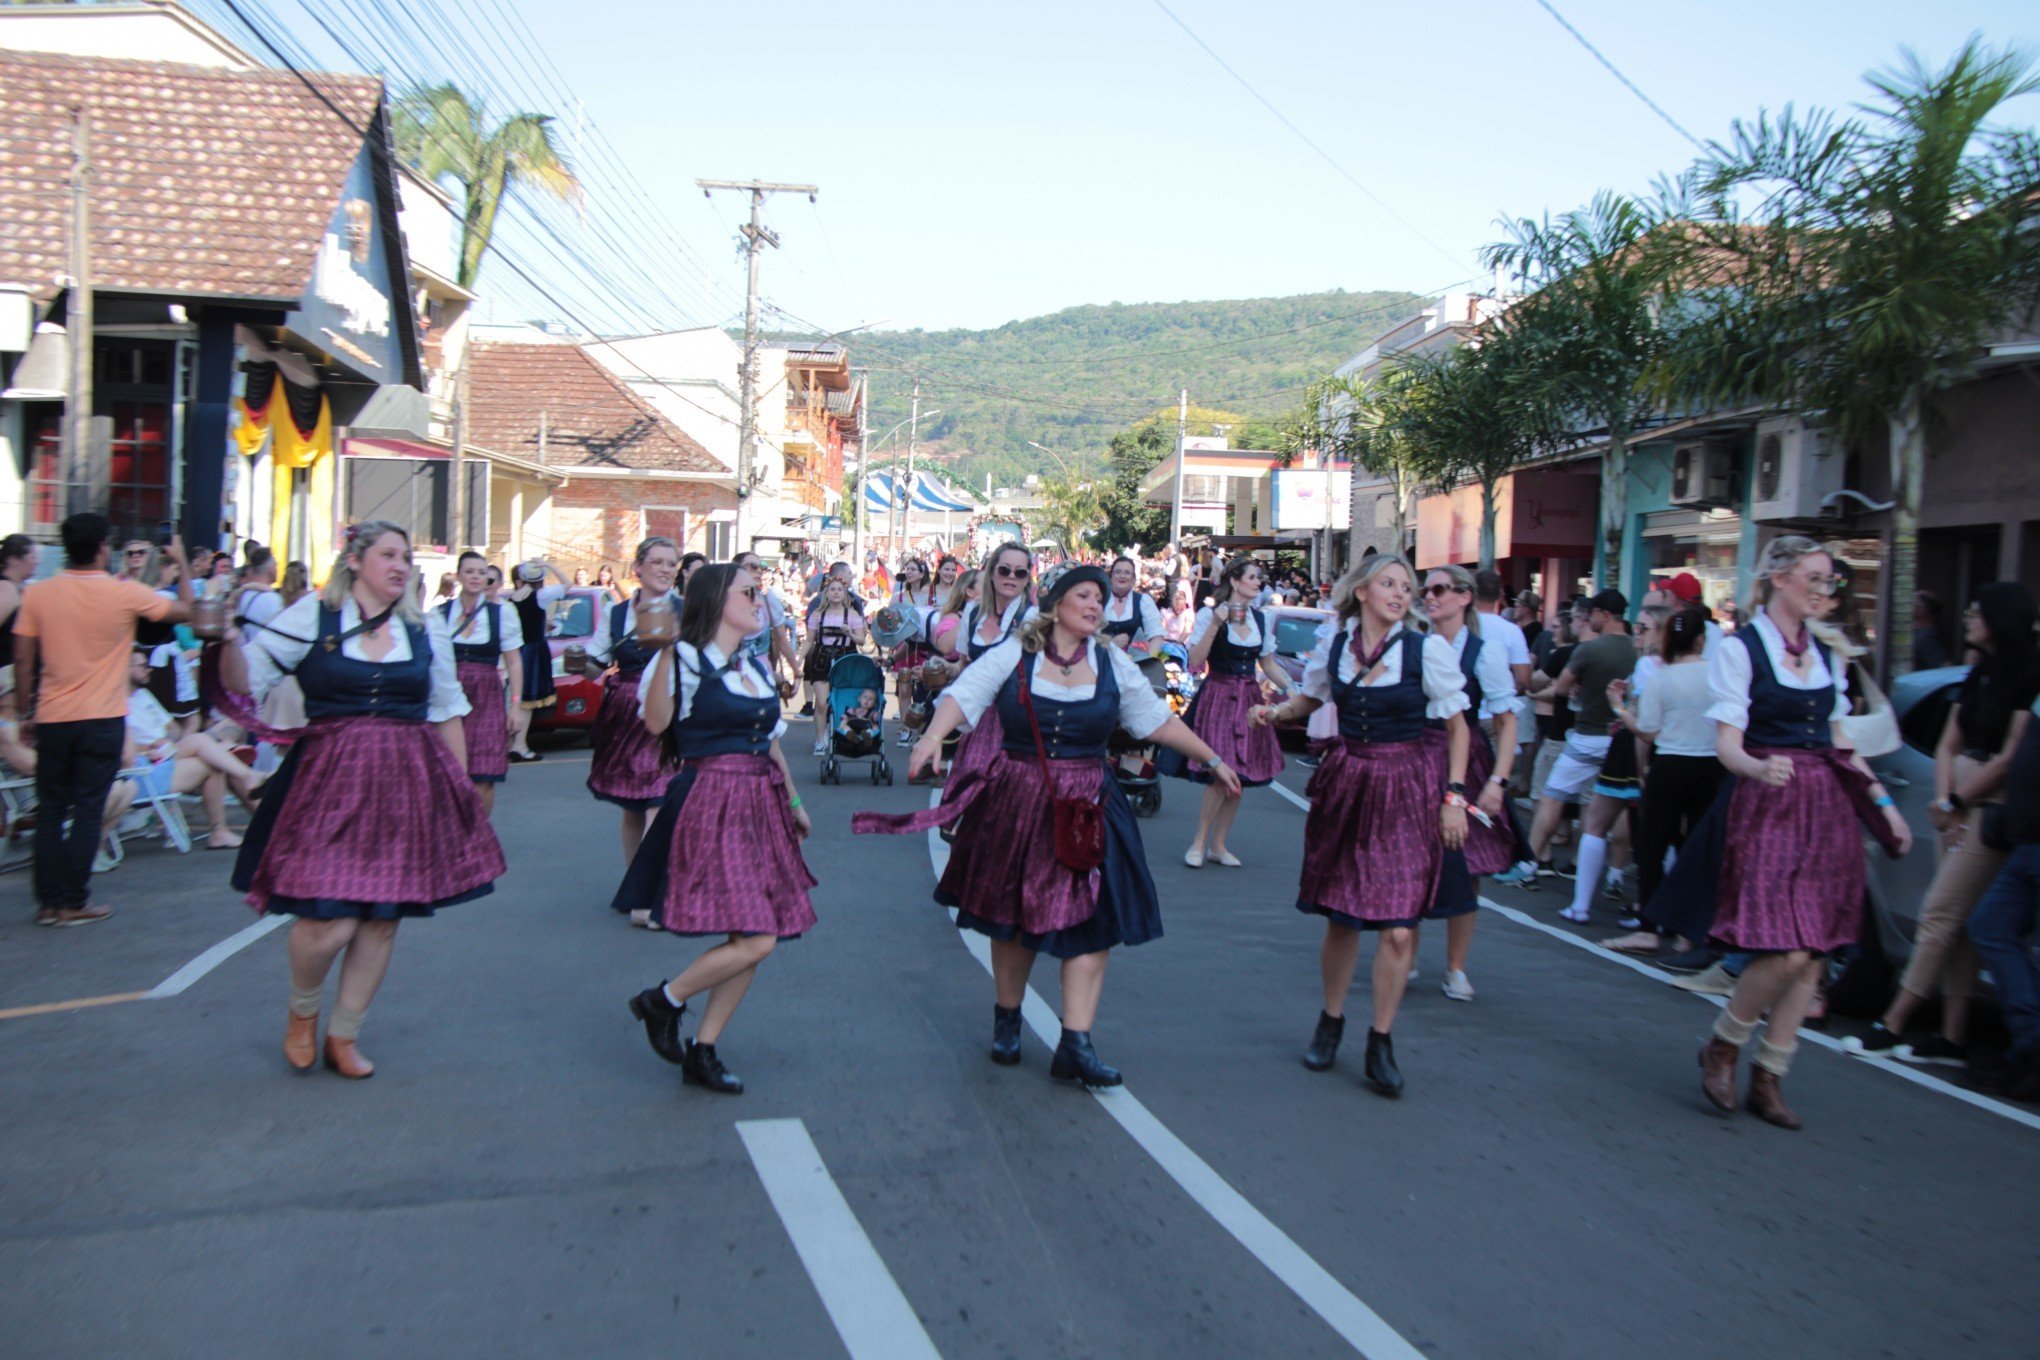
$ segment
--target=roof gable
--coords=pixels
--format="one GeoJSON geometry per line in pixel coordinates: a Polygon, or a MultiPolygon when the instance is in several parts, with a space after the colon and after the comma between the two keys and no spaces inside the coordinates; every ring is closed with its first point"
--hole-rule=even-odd
{"type": "Polygon", "coordinates": [[[728,470],[708,451],[630,389],[579,346],[564,344],[487,343],[471,346],[469,443],[497,452],[539,462],[541,423],[545,434],[545,461],[549,466],[692,472],[728,477],[728,470]]]}

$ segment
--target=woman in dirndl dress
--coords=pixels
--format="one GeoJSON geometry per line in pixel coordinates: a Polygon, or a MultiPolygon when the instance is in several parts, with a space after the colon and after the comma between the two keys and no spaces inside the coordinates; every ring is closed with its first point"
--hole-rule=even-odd
{"type": "Polygon", "coordinates": [[[1765,1121],[1791,1130],[1802,1126],[1781,1090],[1797,1047],[1797,1032],[1814,1000],[1826,956],[1859,938],[1866,871],[1858,819],[1895,855],[1910,849],[1911,833],[1891,797],[1836,726],[1849,712],[1845,667],[1810,631],[1818,600],[1835,589],[1834,560],[1815,540],[1790,534],[1770,541],[1758,563],[1757,617],[1711,649],[1709,680],[1718,756],[1727,776],[1712,816],[1720,817],[1712,938],[1732,949],[1752,954],[1699,1056],[1704,1097],[1719,1111],[1732,1114],[1738,1105],[1737,1061],[1761,1020],[1765,1024],[1744,1104],[1765,1121]]]}
{"type": "Polygon", "coordinates": [[[1137,589],[1139,565],[1130,557],[1121,556],[1112,563],[1109,572],[1111,593],[1106,603],[1105,619],[1100,631],[1113,645],[1128,651],[1139,659],[1148,655],[1150,644],[1162,638],[1163,628],[1159,609],[1152,597],[1137,589]]]}
{"type": "MultiPolygon", "coordinates": [[[[1475,994],[1465,970],[1478,916],[1479,878],[1504,871],[1520,857],[1522,838],[1505,795],[1517,756],[1515,686],[1505,647],[1480,636],[1480,612],[1473,607],[1476,583],[1473,573],[1455,564],[1427,572],[1421,600],[1434,636],[1443,638],[1456,652],[1467,693],[1469,752],[1465,784],[1475,792],[1465,846],[1444,855],[1438,892],[1429,917],[1447,919],[1447,971],[1441,988],[1449,999],[1471,1002],[1475,994]],[[1492,742],[1482,720],[1495,724],[1492,742]]],[[[1442,772],[1449,751],[1444,722],[1427,718],[1426,737],[1442,772]]]]}
{"type": "MultiPolygon", "coordinates": [[[[640,721],[639,685],[655,651],[636,638],[637,608],[647,599],[671,596],[680,564],[680,551],[671,538],[654,535],[639,543],[631,568],[640,586],[630,598],[601,611],[587,646],[589,671],[604,673],[602,701],[591,729],[592,759],[586,785],[593,797],[621,808],[621,837],[625,864],[629,865],[645,832],[647,812],[660,805],[675,770],[660,741],[640,721]]],[[[634,925],[652,925],[648,918],[632,917],[634,925]]]]}
{"type": "Polygon", "coordinates": [[[393,523],[375,521],[351,529],[322,595],[308,595],[224,652],[221,671],[228,688],[249,692],[258,703],[289,673],[297,678],[309,720],[265,790],[236,862],[232,883],[258,912],[296,915],[289,941],[291,988],[284,1052],[293,1069],[307,1072],[318,1062],[317,1021],[325,978],[343,952],[337,996],[323,1051],[325,1066],[349,1078],[367,1078],[376,1069],[356,1047],[361,1022],[387,970],[399,921],[486,895],[505,868],[502,852],[467,772],[462,718],[467,708],[444,618],[418,611],[410,586],[414,571],[408,535],[393,523]]]}
{"type": "Polygon", "coordinates": [[[1311,780],[1297,908],[1327,919],[1320,960],[1325,1002],[1303,1064],[1314,1072],[1331,1068],[1343,1035],[1345,998],[1357,965],[1361,931],[1380,932],[1372,970],[1372,1015],[1364,1066],[1365,1077],[1381,1095],[1397,1097],[1404,1087],[1390,1036],[1414,956],[1416,925],[1433,910],[1446,852],[1463,849],[1467,834],[1468,699],[1458,653],[1445,638],[1421,633],[1407,622],[1415,575],[1401,556],[1375,553],[1345,575],[1334,591],[1335,626],[1322,637],[1307,663],[1302,691],[1281,705],[1254,707],[1249,718],[1259,729],[1304,718],[1328,701],[1338,709],[1339,734],[1311,780]],[[1425,721],[1443,722],[1447,745],[1442,770],[1425,721]]]}
{"type": "Polygon", "coordinates": [[[651,912],[672,935],[725,937],[676,976],[629,999],[658,1056],[682,1067],[683,1080],[719,1093],[741,1094],[744,1084],[718,1058],[717,1043],[763,961],[781,940],[798,938],[816,924],[808,893],[815,883],[798,850],[811,825],[792,784],[780,743],[785,727],[776,683],[764,658],[742,656],[743,640],[760,628],[762,584],[748,570],[730,563],[699,567],[687,583],[677,644],[657,650],[640,691],[643,725],[666,745],[678,766],[656,819],[628,869],[613,904],[619,910],[651,912]],[[695,1040],[683,1043],[678,1030],[689,1000],[705,991],[707,998],[695,1040]]]}
{"type": "Polygon", "coordinates": [[[861,812],[852,818],[857,833],[903,834],[954,825],[952,853],[935,892],[937,902],[957,909],[957,925],[990,936],[995,998],[991,1061],[1008,1067],[1020,1061],[1021,1008],[1035,957],[1044,952],[1061,961],[1062,1031],[1050,1075],[1095,1087],[1118,1086],[1122,1075],[1099,1059],[1090,1037],[1111,948],[1142,944],[1163,934],[1159,905],[1130,803],[1107,767],[1107,741],[1118,726],[1210,765],[1217,785],[1238,796],[1238,776],[1156,696],[1131,659],[1099,638],[1109,580],[1096,566],[1079,566],[1063,574],[1043,600],[1040,615],[978,657],[944,693],[931,723],[910,757],[910,777],[936,762],[945,735],[967,721],[998,736],[988,758],[951,779],[949,800],[935,808],[900,817],[861,812]],[[1079,800],[1099,807],[1103,824],[1103,860],[1094,868],[1071,868],[1058,858],[1052,800],[1079,800]]]}
{"type": "Polygon", "coordinates": [[[486,598],[490,567],[482,554],[471,550],[462,553],[457,564],[458,594],[435,611],[447,622],[457,666],[457,674],[470,709],[463,719],[467,769],[486,811],[492,815],[496,786],[506,779],[511,724],[505,699],[506,673],[509,692],[521,692],[521,631],[516,612],[486,598]]]}
{"type": "MultiPolygon", "coordinates": [[[[958,634],[966,663],[973,663],[1010,637],[1036,612],[1031,602],[1032,555],[1018,543],[1005,542],[995,549],[978,575],[976,599],[964,607],[958,634]]],[[[975,723],[956,749],[942,798],[946,804],[952,797],[963,775],[984,769],[1003,741],[997,722],[975,723]]]]}
{"type": "MultiPolygon", "coordinates": [[[[897,711],[903,718],[910,708],[918,673],[925,662],[934,654],[929,633],[940,606],[942,595],[923,560],[911,557],[900,563],[898,585],[891,602],[893,607],[912,606],[920,618],[920,630],[893,650],[888,667],[895,677],[897,711]]],[[[901,745],[911,745],[912,732],[902,722],[899,737],[901,745]]]]}
{"type": "MultiPolygon", "coordinates": [[[[1285,765],[1274,731],[1249,723],[1249,712],[1266,698],[1257,670],[1278,692],[1287,693],[1293,686],[1275,658],[1273,622],[1254,603],[1263,587],[1263,569],[1256,560],[1240,556],[1226,568],[1218,584],[1214,605],[1197,611],[1190,651],[1190,667],[1209,666],[1184,716],[1190,727],[1238,773],[1242,785],[1257,787],[1272,783],[1285,765]]],[[[1209,863],[1238,868],[1243,862],[1227,849],[1227,839],[1240,802],[1208,786],[1199,811],[1197,831],[1183,861],[1194,869],[1209,863]]],[[[1158,765],[1163,773],[1210,785],[1209,772],[1199,763],[1165,755],[1158,765]]]]}
{"type": "Polygon", "coordinates": [[[553,661],[549,641],[549,608],[566,594],[567,580],[551,562],[534,560],[518,565],[505,596],[516,611],[522,644],[520,655],[522,685],[517,697],[509,756],[513,762],[535,762],[543,757],[530,748],[529,735],[537,711],[556,704],[553,661]],[[554,585],[543,584],[547,573],[555,578],[554,585]]]}

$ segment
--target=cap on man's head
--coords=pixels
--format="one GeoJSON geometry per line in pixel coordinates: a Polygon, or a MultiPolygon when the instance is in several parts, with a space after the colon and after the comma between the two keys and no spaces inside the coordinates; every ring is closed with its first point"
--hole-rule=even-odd
{"type": "Polygon", "coordinates": [[[1682,572],[1663,582],[1661,587],[1682,602],[1690,604],[1700,602],[1703,594],[1701,582],[1692,573],[1682,572]]]}
{"type": "Polygon", "coordinates": [[[1628,606],[1627,598],[1618,590],[1609,587],[1595,594],[1588,602],[1588,608],[1593,611],[1604,611],[1618,618],[1625,617],[1628,606]]]}

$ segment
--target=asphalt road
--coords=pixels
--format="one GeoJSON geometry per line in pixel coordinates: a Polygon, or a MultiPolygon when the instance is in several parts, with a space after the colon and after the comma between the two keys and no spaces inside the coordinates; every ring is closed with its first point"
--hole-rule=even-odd
{"type": "MultiPolygon", "coordinates": [[[[630,929],[604,908],[620,866],[613,812],[584,794],[586,751],[568,748],[513,772],[496,817],[512,867],[493,897],[403,928],[390,978],[362,1036],[380,1071],[367,1083],[288,1075],[279,1052],[286,987],[281,930],[254,939],[176,995],[0,1018],[0,1356],[724,1356],[1165,1357],[1424,1355],[1461,1357],[2030,1356],[2036,1353],[2040,1120],[1808,1043],[1789,1082],[1804,1133],[1704,1112],[1694,1059],[1711,1006],[1537,925],[1483,912],[1469,1005],[1441,997],[1443,930],[1430,932],[1396,1038],[1409,1093],[1391,1104],[1359,1082],[1357,1034],[1333,1073],[1309,1074],[1297,1061],[1317,1013],[1316,926],[1291,908],[1303,812],[1268,789],[1249,794],[1233,843],[1247,869],[1182,866],[1197,791],[1173,784],[1145,832],[1165,904],[1167,939],[1114,957],[1096,1042],[1129,1086],[1097,1098],[1053,1082],[1036,1036],[1017,1070],[985,1061],[992,998],[985,970],[931,899],[931,848],[922,837],[852,838],[851,810],[918,806],[926,789],[819,786],[804,753],[793,760],[815,823],[818,930],[774,954],[720,1048],[751,1089],[735,1100],[688,1088],[648,1051],[624,998],[679,969],[698,944],[630,929]]],[[[121,915],[91,929],[34,930],[25,873],[0,876],[0,1011],[148,991],[253,920],[226,884],[229,856],[140,847],[100,887],[121,915]]],[[[1504,899],[1541,925],[1563,904],[1549,893],[1504,899]]],[[[1052,1024],[1056,977],[1042,966],[1035,983],[1052,1024]]]]}

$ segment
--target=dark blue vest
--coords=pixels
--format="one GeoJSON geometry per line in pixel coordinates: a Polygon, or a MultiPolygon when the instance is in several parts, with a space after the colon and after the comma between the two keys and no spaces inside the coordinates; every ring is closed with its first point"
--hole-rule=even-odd
{"type": "MultiPolygon", "coordinates": [[[[1477,672],[1477,660],[1484,641],[1469,629],[1466,633],[1466,642],[1460,654],[1460,664],[1469,701],[1467,712],[1468,721],[1477,728],[1480,715],[1480,707],[1484,693],[1477,672]]],[[[1443,730],[1446,720],[1426,718],[1426,727],[1443,730]]]]}
{"type": "MultiPolygon", "coordinates": [[[[688,715],[668,728],[668,753],[679,761],[725,755],[765,756],[769,752],[773,732],[780,718],[780,703],[767,666],[759,659],[740,660],[735,664],[749,667],[765,680],[768,697],[753,699],[731,692],[722,681],[723,669],[709,670],[698,654],[695,666],[697,684],[688,715]]],[[[675,664],[685,664],[676,650],[675,664]]]]}
{"type": "Polygon", "coordinates": [[[610,659],[624,678],[635,678],[648,666],[655,655],[655,650],[639,642],[634,631],[625,632],[625,620],[630,604],[626,601],[613,605],[610,612],[609,629],[611,646],[610,659]]]}
{"type": "MultiPolygon", "coordinates": [[[[1030,694],[1047,756],[1052,760],[1105,759],[1108,742],[1119,721],[1119,691],[1114,669],[1102,643],[1095,659],[1097,682],[1092,698],[1076,701],[1057,701],[1030,694]]],[[[1020,697],[1020,685],[1029,684],[1040,655],[1026,652],[999,692],[996,705],[1002,729],[1004,751],[1031,759],[1035,757],[1034,736],[1020,697]]]]}
{"type": "Polygon", "coordinates": [[[1241,647],[1231,641],[1225,606],[1218,606],[1213,608],[1215,637],[1206,658],[1210,673],[1241,677],[1255,674],[1262,654],[1261,649],[1269,635],[1266,617],[1261,609],[1249,609],[1261,640],[1251,647],[1241,647]]]}
{"type": "Polygon", "coordinates": [[[1140,604],[1140,593],[1136,590],[1128,596],[1131,609],[1130,617],[1123,621],[1112,621],[1108,619],[1099,630],[1102,637],[1108,639],[1124,635],[1131,642],[1137,638],[1142,625],[1143,613],[1140,604]]]}
{"type": "Polygon", "coordinates": [[[987,614],[982,605],[974,603],[965,610],[965,620],[968,630],[965,635],[968,660],[975,660],[989,650],[1013,635],[1026,611],[1024,604],[1015,610],[1015,621],[1013,625],[1003,630],[999,639],[989,643],[981,643],[978,639],[978,628],[987,614]]]}
{"type": "Polygon", "coordinates": [[[1424,730],[1427,701],[1422,684],[1422,654],[1426,636],[1406,627],[1399,642],[1402,674],[1396,684],[1370,687],[1363,685],[1364,674],[1349,682],[1340,679],[1341,655],[1350,645],[1351,634],[1343,630],[1333,639],[1329,670],[1333,699],[1338,711],[1340,735],[1347,740],[1377,745],[1421,740],[1424,730]]]}
{"type": "Polygon", "coordinates": [[[339,650],[340,613],[320,606],[318,637],[294,672],[303,692],[307,717],[313,720],[369,716],[421,722],[426,719],[430,694],[432,653],[428,631],[422,625],[400,624],[407,629],[411,655],[409,661],[356,661],[339,650]]]}
{"type": "MultiPolygon", "coordinates": [[[[1742,643],[1750,654],[1752,671],[1749,714],[1744,744],[1751,747],[1825,749],[1832,745],[1830,722],[1837,698],[1833,683],[1813,689],[1788,688],[1779,681],[1754,623],[1733,633],[1732,639],[1742,643]]],[[[1836,659],[1823,645],[1814,643],[1831,676],[1836,672],[1836,659]]]]}
{"type": "MultiPolygon", "coordinates": [[[[456,661],[489,665],[497,664],[501,651],[501,604],[484,601],[480,614],[488,619],[488,640],[484,643],[470,643],[454,638],[453,647],[456,661]]],[[[447,621],[450,633],[460,625],[459,600],[455,599],[440,605],[440,611],[447,621]]]]}

